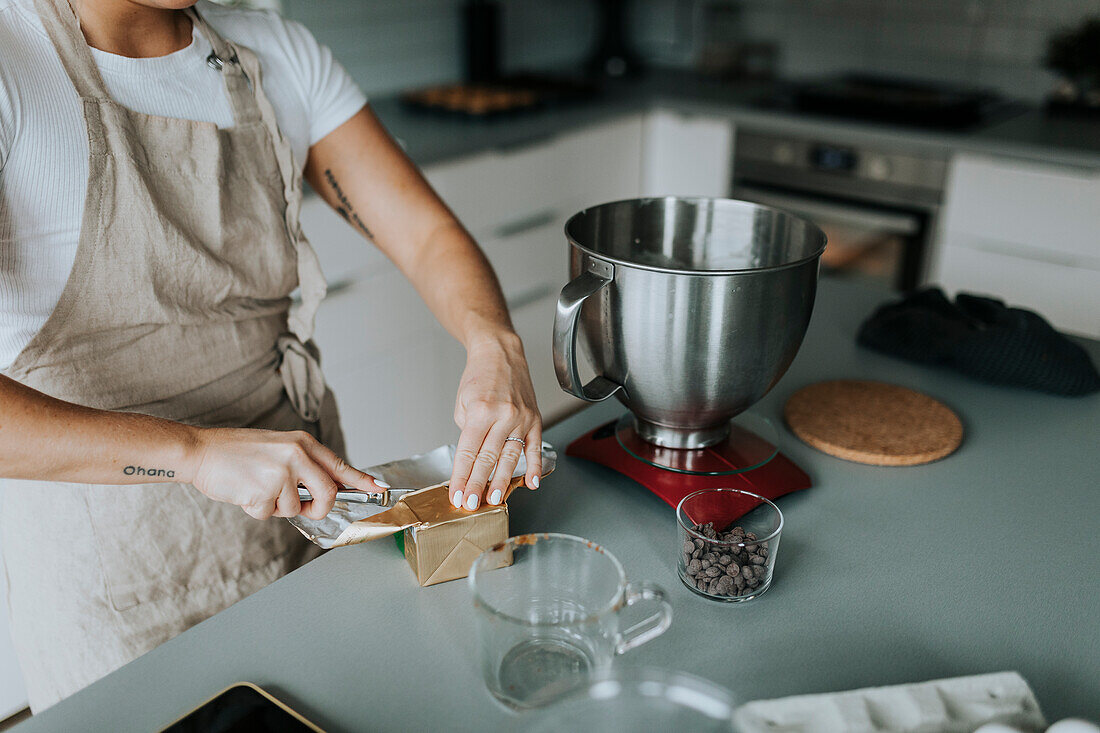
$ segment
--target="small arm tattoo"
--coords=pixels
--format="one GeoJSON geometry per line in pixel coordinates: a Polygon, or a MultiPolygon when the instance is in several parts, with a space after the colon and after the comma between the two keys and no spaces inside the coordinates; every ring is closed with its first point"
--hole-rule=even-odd
{"type": "Polygon", "coordinates": [[[332,189],[337,199],[339,204],[336,209],[347,221],[358,228],[369,238],[373,239],[373,235],[371,231],[354,210],[350,202],[342,190],[334,175],[330,169],[326,169],[324,173],[325,178],[332,189]]]}
{"type": "Polygon", "coordinates": [[[123,469],[123,473],[127,476],[139,476],[158,477],[175,478],[175,470],[142,467],[140,466],[128,465],[123,469]]]}

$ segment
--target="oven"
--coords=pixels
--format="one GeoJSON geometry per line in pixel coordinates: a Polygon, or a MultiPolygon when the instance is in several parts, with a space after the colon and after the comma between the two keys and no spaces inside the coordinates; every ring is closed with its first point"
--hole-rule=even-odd
{"type": "Polygon", "coordinates": [[[923,282],[948,166],[947,154],[903,145],[853,144],[820,137],[788,134],[738,127],[734,149],[732,197],[784,209],[811,219],[825,230],[829,242],[821,261],[824,274],[881,282],[901,291],[911,290],[923,282]]]}

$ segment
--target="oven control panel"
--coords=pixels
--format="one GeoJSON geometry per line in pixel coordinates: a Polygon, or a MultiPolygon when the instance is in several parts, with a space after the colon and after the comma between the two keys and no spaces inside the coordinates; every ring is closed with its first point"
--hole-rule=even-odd
{"type": "Polygon", "coordinates": [[[834,196],[871,200],[880,199],[884,203],[932,206],[939,204],[947,171],[947,154],[917,150],[896,149],[813,138],[738,129],[735,144],[734,174],[736,179],[746,179],[769,186],[814,190],[834,196]]]}

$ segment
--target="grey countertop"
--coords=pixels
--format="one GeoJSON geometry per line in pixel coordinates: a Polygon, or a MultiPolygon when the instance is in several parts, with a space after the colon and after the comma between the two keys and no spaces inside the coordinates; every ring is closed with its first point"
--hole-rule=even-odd
{"type": "Polygon", "coordinates": [[[723,82],[688,72],[654,71],[635,79],[610,83],[602,94],[588,101],[487,120],[469,120],[409,110],[393,97],[372,100],[372,106],[393,134],[403,141],[410,155],[421,167],[487,150],[515,147],[614,117],[660,107],[691,113],[724,116],[743,125],[824,137],[838,142],[903,143],[911,148],[955,152],[977,152],[1100,170],[1100,121],[1047,117],[1040,109],[1029,109],[974,132],[944,132],[844,120],[762,108],[754,103],[766,90],[761,84],[723,82]]]}
{"type": "MultiPolygon", "coordinates": [[[[661,583],[671,594],[675,619],[667,634],[620,659],[621,664],[665,666],[701,675],[729,687],[741,701],[1016,669],[1030,681],[1049,719],[1073,715],[1100,720],[1100,457],[1100,395],[1069,399],[983,384],[860,349],[853,343],[857,325],[885,296],[880,292],[826,280],[805,342],[789,373],[753,410],[778,422],[786,397],[809,382],[840,377],[884,379],[925,391],[957,409],[967,433],[960,451],[938,463],[908,468],[876,468],[838,460],[812,450],[781,429],[781,449],[811,474],[815,487],[777,501],[787,517],[773,587],[760,599],[741,605],[716,604],[682,588],[674,566],[677,548],[673,510],[638,485],[602,467],[566,457],[537,494],[519,493],[512,501],[512,532],[561,531],[597,540],[622,560],[629,577],[661,583]]],[[[490,730],[507,718],[480,681],[475,652],[471,603],[465,580],[421,589],[391,540],[334,550],[151,652],[19,727],[18,731],[153,731],[236,680],[259,683],[332,730],[490,730]]],[[[547,432],[558,448],[623,411],[616,402],[583,411],[547,432]]],[[[1092,358],[1100,360],[1100,342],[1087,342],[1092,358]]]]}

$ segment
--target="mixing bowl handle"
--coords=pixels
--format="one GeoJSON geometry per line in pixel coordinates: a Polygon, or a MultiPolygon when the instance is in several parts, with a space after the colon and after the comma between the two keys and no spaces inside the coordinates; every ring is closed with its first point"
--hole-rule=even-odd
{"type": "Polygon", "coordinates": [[[623,387],[603,376],[597,376],[582,387],[576,358],[577,328],[580,312],[585,300],[610,283],[614,276],[613,264],[590,259],[587,270],[567,284],[562,290],[558,300],[554,324],[553,343],[553,359],[558,382],[563,390],[585,401],[594,402],[605,400],[623,387]]]}

